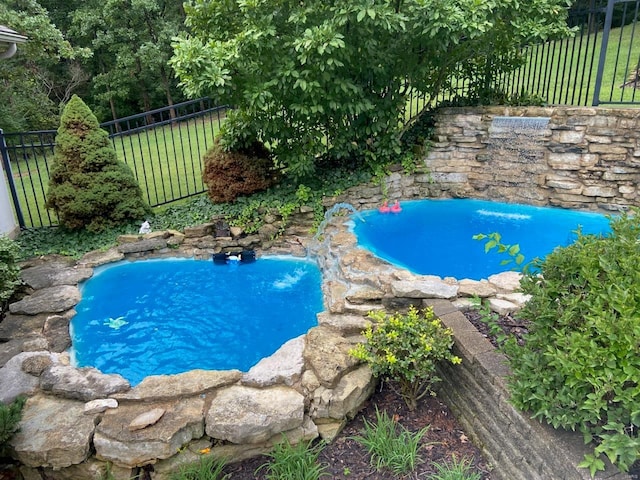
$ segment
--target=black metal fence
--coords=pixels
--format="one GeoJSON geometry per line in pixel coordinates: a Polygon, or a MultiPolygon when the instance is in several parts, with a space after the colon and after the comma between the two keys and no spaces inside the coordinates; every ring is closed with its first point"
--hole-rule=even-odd
{"type": "Polygon", "coordinates": [[[573,37],[526,46],[523,52],[526,60],[523,66],[510,74],[496,80],[495,85],[511,95],[525,93],[539,96],[549,104],[586,105],[619,104],[640,105],[640,31],[639,18],[640,0],[577,0],[569,12],[568,24],[576,30],[573,37]]]}
{"type": "MultiPolygon", "coordinates": [[[[118,155],[132,170],[142,189],[148,203],[152,206],[158,206],[201,193],[206,190],[201,177],[203,155],[211,147],[225,117],[226,107],[212,105],[210,99],[198,99],[101,124],[102,128],[106,130],[118,155]]],[[[57,225],[57,219],[53,213],[45,208],[46,194],[56,134],[55,130],[3,134],[0,129],[0,154],[20,227],[34,227],[57,225]]]]}

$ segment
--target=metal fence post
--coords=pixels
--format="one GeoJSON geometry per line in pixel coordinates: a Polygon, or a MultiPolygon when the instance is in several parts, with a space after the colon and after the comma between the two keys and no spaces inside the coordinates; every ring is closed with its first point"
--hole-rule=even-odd
{"type": "Polygon", "coordinates": [[[3,168],[6,174],[14,208],[20,228],[25,228],[25,223],[14,182],[9,155],[3,130],[0,128],[0,155],[2,159],[3,168]]]}
{"type": "Polygon", "coordinates": [[[615,0],[608,0],[605,19],[602,41],[600,50],[599,59],[595,83],[594,94],[592,105],[594,106],[598,106],[600,102],[600,95],[602,83],[608,45],[613,15],[615,0]]]}

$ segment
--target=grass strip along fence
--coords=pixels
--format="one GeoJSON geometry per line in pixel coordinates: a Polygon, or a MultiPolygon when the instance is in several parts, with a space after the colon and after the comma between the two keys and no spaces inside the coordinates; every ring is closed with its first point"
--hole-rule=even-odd
{"type": "MultiPolygon", "coordinates": [[[[151,207],[159,206],[202,193],[207,190],[202,181],[202,159],[206,151],[211,147],[224,119],[227,106],[212,106],[210,99],[199,99],[100,124],[106,130],[120,159],[131,168],[142,189],[144,197],[151,207]]],[[[3,158],[3,166],[10,181],[10,192],[17,207],[16,213],[20,227],[37,227],[57,225],[55,214],[45,208],[46,196],[56,134],[55,130],[38,131],[0,134],[0,148],[3,158]]]]}

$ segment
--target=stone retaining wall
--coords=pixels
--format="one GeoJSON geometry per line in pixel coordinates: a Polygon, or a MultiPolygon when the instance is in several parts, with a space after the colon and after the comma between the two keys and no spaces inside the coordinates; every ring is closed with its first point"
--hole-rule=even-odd
{"type": "Polygon", "coordinates": [[[640,178],[640,110],[562,107],[488,107],[484,108],[449,108],[440,110],[435,118],[436,126],[433,145],[424,162],[440,191],[433,194],[461,197],[483,198],[511,202],[596,210],[616,211],[638,203],[640,196],[637,185],[640,178]],[[517,119],[533,119],[548,118],[548,125],[531,128],[517,119]],[[496,118],[517,124],[510,132],[504,122],[497,124],[496,118]],[[517,129],[524,125],[518,136],[517,129]]]}

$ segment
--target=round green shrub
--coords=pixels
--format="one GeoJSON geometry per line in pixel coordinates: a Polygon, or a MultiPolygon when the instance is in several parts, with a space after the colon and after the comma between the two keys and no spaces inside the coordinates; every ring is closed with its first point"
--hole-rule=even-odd
{"type": "Polygon", "coordinates": [[[418,400],[427,394],[433,394],[432,387],[441,380],[436,373],[437,361],[446,360],[454,364],[460,363],[461,359],[450,352],[454,342],[452,331],[444,326],[430,307],[420,311],[412,306],[406,314],[397,313],[389,314],[383,311],[374,311],[369,313],[369,317],[374,321],[374,325],[367,328],[363,334],[368,342],[360,344],[349,352],[354,357],[367,363],[376,377],[383,376],[398,382],[401,394],[410,410],[416,409],[418,400]]]}
{"type": "Polygon", "coordinates": [[[142,198],[142,192],[129,167],[119,160],[106,131],[101,129],[96,117],[80,98],[75,94],[62,111],[61,122],[56,138],[56,144],[47,197],[47,208],[53,209],[63,227],[71,230],[86,229],[94,232],[101,231],[123,224],[144,219],[151,211],[142,198]]]}
{"type": "Polygon", "coordinates": [[[604,466],[601,456],[605,455],[622,470],[627,470],[640,456],[640,346],[640,219],[635,212],[612,220],[612,233],[606,237],[580,235],[576,243],[564,248],[558,248],[543,261],[534,263],[540,274],[530,273],[523,278],[521,289],[532,297],[518,316],[532,323],[524,347],[510,346],[507,350],[513,374],[510,383],[513,403],[518,407],[531,412],[533,417],[546,421],[555,427],[581,431],[586,442],[595,441],[594,455],[587,455],[580,465],[591,470],[592,475],[604,466]]]}

